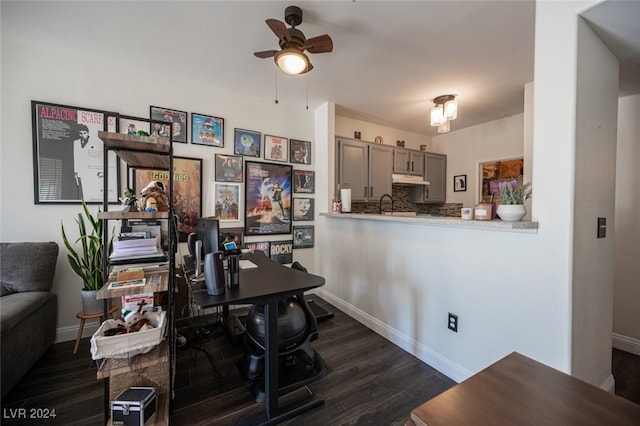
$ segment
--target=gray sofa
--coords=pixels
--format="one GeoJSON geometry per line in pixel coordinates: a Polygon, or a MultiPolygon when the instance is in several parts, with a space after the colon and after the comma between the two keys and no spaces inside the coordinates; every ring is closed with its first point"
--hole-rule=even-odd
{"type": "Polygon", "coordinates": [[[13,243],[0,243],[0,309],[1,393],[3,398],[41,356],[45,353],[54,342],[56,334],[57,306],[57,296],[51,292],[59,248],[56,242],[17,242],[13,243]]]}

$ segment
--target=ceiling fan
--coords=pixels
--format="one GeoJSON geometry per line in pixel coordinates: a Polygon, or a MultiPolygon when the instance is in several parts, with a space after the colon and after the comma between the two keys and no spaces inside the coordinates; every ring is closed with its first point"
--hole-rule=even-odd
{"type": "Polygon", "coordinates": [[[302,10],[296,6],[290,6],[285,9],[285,21],[290,25],[290,29],[286,27],[285,23],[275,19],[267,19],[266,22],[269,27],[279,39],[280,50],[270,50],[254,52],[254,55],[259,58],[268,58],[273,57],[276,64],[282,71],[288,74],[302,74],[310,71],[313,67],[304,51],[315,54],[316,53],[332,52],[333,48],[333,43],[331,38],[326,34],[308,39],[304,35],[301,31],[295,28],[302,22],[302,10]]]}

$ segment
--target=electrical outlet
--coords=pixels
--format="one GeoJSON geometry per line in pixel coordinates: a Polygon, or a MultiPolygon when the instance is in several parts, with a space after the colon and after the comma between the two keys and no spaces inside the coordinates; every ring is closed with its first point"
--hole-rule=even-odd
{"type": "Polygon", "coordinates": [[[450,313],[448,313],[448,329],[453,330],[451,331],[457,332],[458,330],[458,316],[454,314],[450,313]]]}

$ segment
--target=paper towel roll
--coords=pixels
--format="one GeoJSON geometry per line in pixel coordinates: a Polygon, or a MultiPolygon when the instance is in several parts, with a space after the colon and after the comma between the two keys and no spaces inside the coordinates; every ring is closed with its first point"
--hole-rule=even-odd
{"type": "Polygon", "coordinates": [[[341,196],[342,212],[347,213],[351,212],[351,189],[342,189],[340,190],[341,196]]]}

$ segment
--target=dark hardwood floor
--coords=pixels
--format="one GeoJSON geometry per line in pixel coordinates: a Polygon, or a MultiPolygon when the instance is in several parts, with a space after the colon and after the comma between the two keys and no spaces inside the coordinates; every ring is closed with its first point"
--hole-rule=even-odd
{"type": "MultiPolygon", "coordinates": [[[[321,299],[311,296],[317,304],[335,314],[334,318],[318,323],[319,338],[311,344],[328,366],[328,375],[307,386],[311,391],[324,395],[325,404],[281,424],[294,425],[338,425],[343,424],[402,425],[408,420],[412,409],[455,384],[452,380],[368,329],[321,299]]],[[[2,424],[37,425],[103,425],[103,382],[96,379],[96,366],[90,359],[88,339],[83,339],[77,356],[72,355],[74,341],[55,344],[24,378],[2,401],[3,415],[2,424]],[[36,409],[41,408],[56,409],[56,418],[47,420],[33,419],[11,419],[11,409],[17,408],[36,409]]],[[[188,348],[178,349],[176,368],[174,409],[171,423],[177,425],[234,425],[241,419],[264,412],[264,404],[254,402],[236,367],[236,362],[242,351],[242,344],[233,344],[227,336],[214,332],[204,338],[215,366],[217,375],[204,352],[188,348]]],[[[302,396],[308,390],[303,388],[280,398],[281,405],[302,396]]]]}
{"type": "MultiPolygon", "coordinates": [[[[311,344],[328,365],[329,375],[307,386],[311,391],[324,395],[325,404],[282,423],[286,425],[405,425],[412,409],[454,385],[453,381],[373,332],[317,297],[311,296],[321,306],[335,314],[334,318],[319,323],[319,338],[311,344]]],[[[78,355],[72,355],[74,341],[55,344],[24,378],[2,401],[2,415],[1,424],[86,426],[103,424],[103,382],[96,379],[96,366],[90,359],[88,339],[83,339],[78,355]],[[34,409],[55,409],[56,417],[52,419],[21,419],[11,418],[17,408],[34,409]]],[[[215,331],[201,339],[209,349],[215,370],[204,352],[186,348],[178,349],[174,407],[172,425],[235,425],[240,419],[264,412],[263,404],[255,403],[245,386],[235,364],[242,351],[242,345],[232,343],[226,335],[220,335],[215,331]]],[[[640,357],[613,349],[613,369],[616,385],[616,394],[640,404],[640,357]]],[[[303,388],[281,398],[281,404],[304,395],[307,390],[303,388]]]]}

